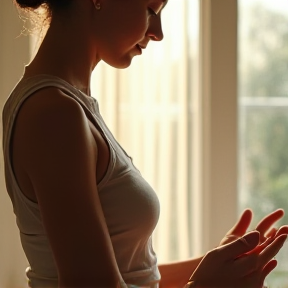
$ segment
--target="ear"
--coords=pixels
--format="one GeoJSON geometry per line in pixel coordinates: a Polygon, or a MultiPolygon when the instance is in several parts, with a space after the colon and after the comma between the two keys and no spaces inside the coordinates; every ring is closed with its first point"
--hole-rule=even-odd
{"type": "Polygon", "coordinates": [[[101,8],[101,4],[99,0],[92,0],[95,8],[96,10],[100,10],[101,8]]]}

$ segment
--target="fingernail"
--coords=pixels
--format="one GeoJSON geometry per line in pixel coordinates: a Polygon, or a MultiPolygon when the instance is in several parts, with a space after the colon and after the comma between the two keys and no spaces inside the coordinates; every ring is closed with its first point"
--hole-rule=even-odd
{"type": "Polygon", "coordinates": [[[183,287],[186,288],[190,288],[195,287],[195,282],[193,280],[189,280],[189,282],[183,287]]]}

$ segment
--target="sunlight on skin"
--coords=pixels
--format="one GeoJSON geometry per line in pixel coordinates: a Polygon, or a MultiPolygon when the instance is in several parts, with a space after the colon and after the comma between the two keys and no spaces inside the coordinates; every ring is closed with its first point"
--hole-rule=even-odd
{"type": "MultiPolygon", "coordinates": [[[[246,254],[250,254],[255,253],[259,254],[270,244],[279,236],[283,234],[288,234],[288,226],[286,225],[282,226],[278,229],[272,226],[285,215],[283,209],[279,209],[269,214],[260,221],[255,229],[255,230],[259,231],[260,235],[260,242],[258,246],[253,250],[246,254]]],[[[245,209],[240,218],[233,228],[229,230],[225,236],[220,243],[220,245],[224,245],[228,243],[232,242],[243,236],[247,231],[252,220],[253,214],[250,209],[245,209]]]]}

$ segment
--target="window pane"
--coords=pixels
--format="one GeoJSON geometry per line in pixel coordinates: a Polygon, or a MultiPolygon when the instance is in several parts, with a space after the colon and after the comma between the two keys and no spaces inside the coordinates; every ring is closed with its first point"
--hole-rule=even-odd
{"type": "Polygon", "coordinates": [[[199,12],[197,0],[170,0],[162,13],[164,40],[160,42],[151,41],[141,57],[135,57],[130,68],[123,70],[116,70],[102,63],[97,67],[93,76],[93,96],[99,100],[101,113],[121,145],[133,159],[133,161],[144,177],[157,192],[161,205],[161,216],[154,236],[154,247],[160,261],[164,261],[181,258],[186,258],[193,253],[189,237],[192,233],[190,220],[189,200],[191,189],[191,163],[189,159],[191,152],[192,133],[191,120],[191,102],[197,75],[196,70],[198,48],[199,12]]]}
{"type": "MultiPolygon", "coordinates": [[[[279,225],[288,223],[288,155],[287,151],[288,143],[288,33],[288,0],[239,0],[239,165],[239,207],[241,211],[246,207],[251,207],[255,213],[255,217],[252,228],[266,214],[278,208],[285,208],[286,214],[279,225]]],[[[288,287],[288,244],[286,243],[283,250],[276,257],[279,261],[277,268],[266,280],[270,287],[288,287]]]]}

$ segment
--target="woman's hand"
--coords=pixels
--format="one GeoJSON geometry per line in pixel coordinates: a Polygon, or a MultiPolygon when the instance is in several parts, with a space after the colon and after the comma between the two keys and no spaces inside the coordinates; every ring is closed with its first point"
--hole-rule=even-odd
{"type": "Polygon", "coordinates": [[[287,235],[281,235],[277,237],[260,252],[258,253],[250,253],[259,245],[260,237],[260,232],[256,231],[253,231],[238,239],[231,243],[223,245],[214,249],[206,254],[190,278],[193,283],[192,287],[211,288],[221,287],[234,288],[261,288],[267,275],[276,267],[277,261],[272,259],[279,251],[287,238],[287,235]]]}
{"type": "MultiPolygon", "coordinates": [[[[256,248],[259,253],[270,243],[279,236],[284,234],[288,234],[288,225],[283,226],[279,229],[271,228],[274,224],[284,216],[284,211],[281,209],[279,209],[269,214],[260,221],[257,226],[255,230],[260,233],[260,245],[256,248]]],[[[231,228],[220,242],[220,246],[230,243],[241,237],[247,233],[247,230],[251,222],[253,215],[252,211],[250,209],[246,209],[242,214],[240,218],[236,224],[231,228]]]]}

